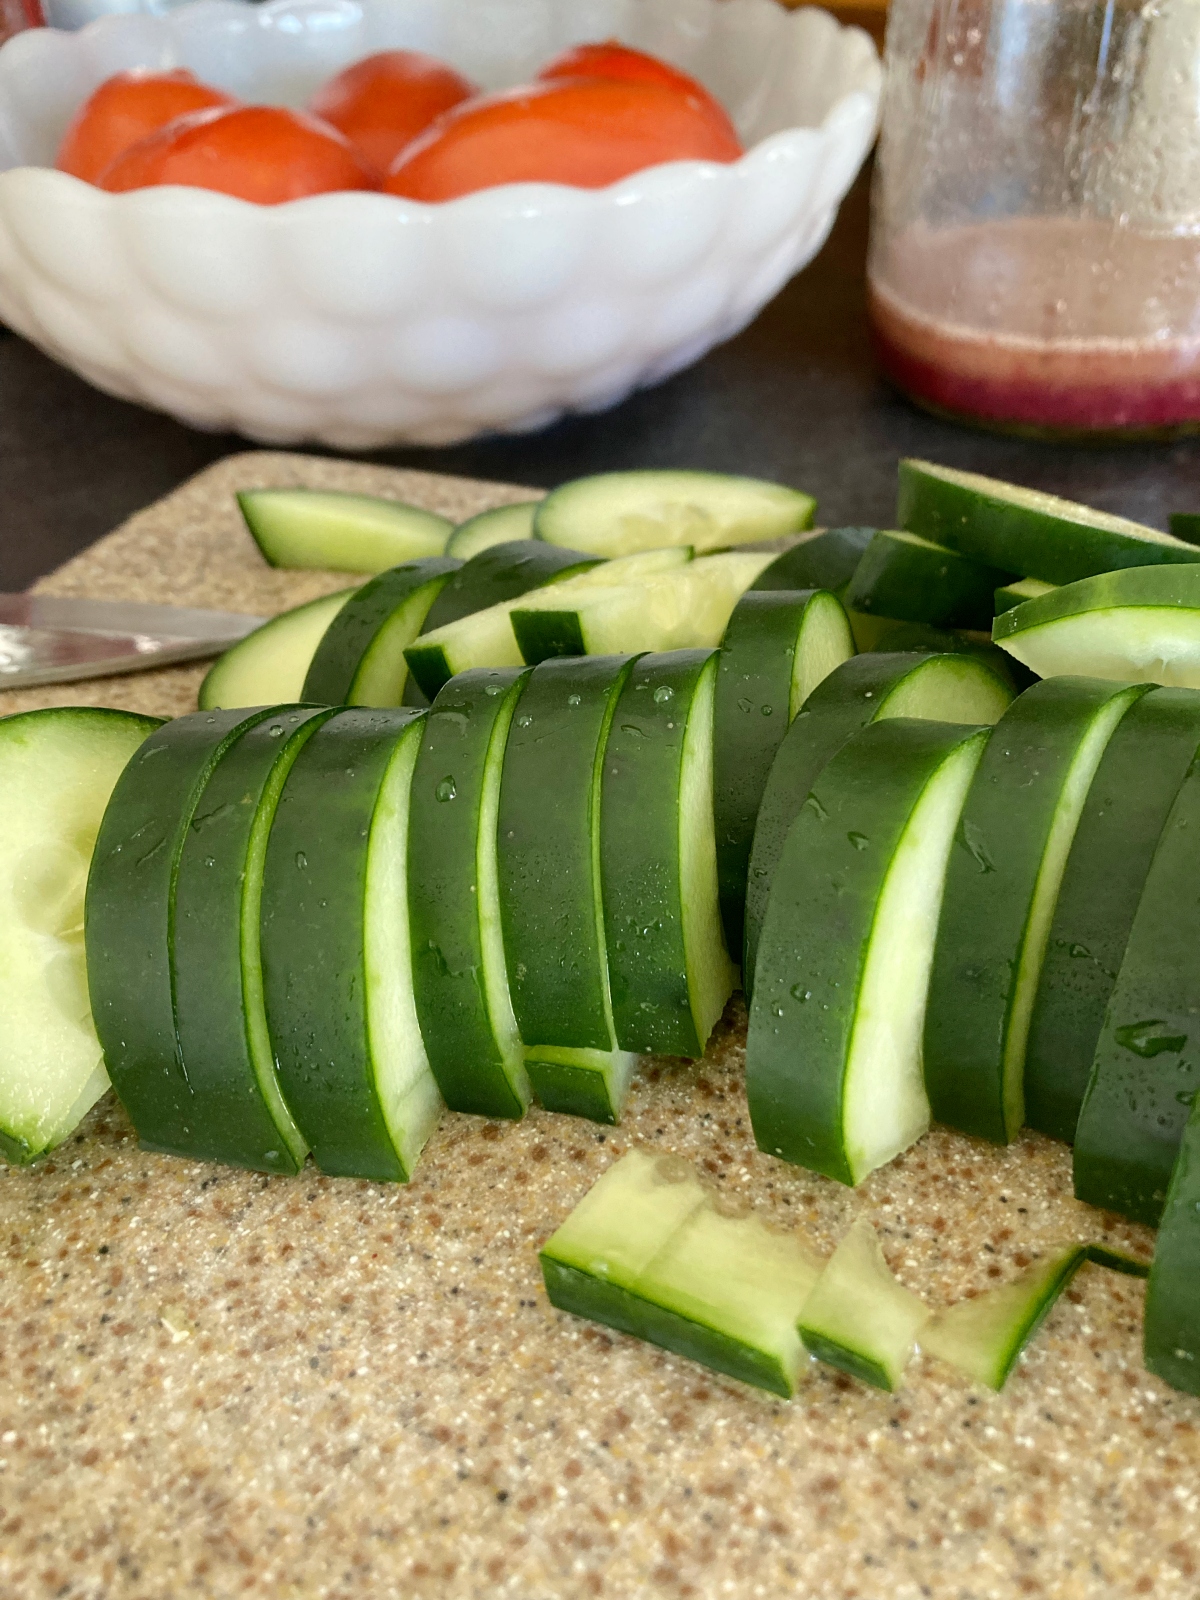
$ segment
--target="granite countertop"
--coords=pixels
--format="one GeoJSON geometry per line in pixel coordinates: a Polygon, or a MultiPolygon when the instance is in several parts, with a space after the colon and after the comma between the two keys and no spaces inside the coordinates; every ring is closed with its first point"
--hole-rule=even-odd
{"type": "MultiPolygon", "coordinates": [[[[790,1404],[551,1309],[541,1287],[536,1250],[607,1164],[634,1142],[693,1158],[714,1187],[830,1249],[855,1214],[871,1217],[897,1275],[937,1305],[1006,1279],[1062,1241],[1097,1237],[1145,1256],[1152,1236],[1073,1200],[1067,1148],[1028,1132],[1006,1151],[939,1130],[853,1192],[755,1151],[742,1088],[744,1013],[735,998],[703,1062],[645,1061],[618,1130],[534,1111],[518,1125],[447,1114],[409,1186],[254,1174],[143,1152],[111,1095],[68,1143],[31,1169],[0,1168],[0,1371],[0,1594],[7,1600],[215,1600],[259,1594],[286,1600],[456,1600],[460,1597],[868,1600],[1177,1597],[1200,1594],[1200,1405],[1144,1373],[1140,1350],[1142,1283],[1085,1266],[999,1397],[920,1357],[900,1394],[888,1396],[820,1367],[790,1404]]],[[[523,491],[357,464],[259,453],[227,459],[44,582],[45,590],[269,610],[337,586],[336,577],[267,570],[236,521],[233,488],[292,482],[390,492],[460,515],[523,491]]],[[[4,695],[0,709],[64,702],[111,704],[170,714],[191,708],[201,668],[4,695]]]]}

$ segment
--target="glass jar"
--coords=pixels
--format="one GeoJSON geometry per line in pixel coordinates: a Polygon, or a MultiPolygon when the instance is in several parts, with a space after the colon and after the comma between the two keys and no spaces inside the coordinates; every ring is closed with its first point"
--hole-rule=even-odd
{"type": "Polygon", "coordinates": [[[30,27],[42,25],[44,20],[39,0],[0,0],[0,44],[16,33],[30,27]]]}
{"type": "Polygon", "coordinates": [[[887,38],[887,82],[873,199],[868,291],[872,331],[882,369],[903,390],[928,409],[1010,431],[1048,435],[1167,436],[1200,430],[1200,0],[893,0],[887,38]]]}

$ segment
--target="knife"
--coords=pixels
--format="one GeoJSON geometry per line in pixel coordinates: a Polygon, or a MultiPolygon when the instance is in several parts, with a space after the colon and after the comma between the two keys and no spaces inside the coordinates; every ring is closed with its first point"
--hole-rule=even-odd
{"type": "Polygon", "coordinates": [[[261,625],[263,618],[209,610],[18,593],[0,595],[0,690],[129,673],[214,656],[261,625]]]}

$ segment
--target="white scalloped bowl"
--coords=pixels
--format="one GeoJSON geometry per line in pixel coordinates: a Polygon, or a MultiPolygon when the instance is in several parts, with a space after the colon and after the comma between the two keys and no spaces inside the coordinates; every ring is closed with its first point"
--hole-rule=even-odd
{"type": "Polygon", "coordinates": [[[232,430],[270,444],[316,441],[341,449],[457,442],[482,432],[536,430],[563,413],[600,410],[686,366],[742,328],[819,248],[874,136],[882,72],[871,39],[814,7],[788,12],[771,0],[280,0],[258,7],[236,0],[202,0],[166,14],[107,17],[74,34],[44,29],[19,34],[0,49],[0,319],[99,388],[209,430],[232,430]],[[70,115],[102,79],[122,68],[181,66],[241,97],[300,106],[325,77],[376,49],[411,46],[438,54],[490,89],[526,81],[545,60],[575,41],[611,36],[661,55],[702,79],[733,114],[748,153],[733,165],[686,161],[655,167],[598,192],[541,184],[509,185],[435,206],[357,191],[262,207],[198,189],[163,187],[112,196],[48,167],[70,115]]]}

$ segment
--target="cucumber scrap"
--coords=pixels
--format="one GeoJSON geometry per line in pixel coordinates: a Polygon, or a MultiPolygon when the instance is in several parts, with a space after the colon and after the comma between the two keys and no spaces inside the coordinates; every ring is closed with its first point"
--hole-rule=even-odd
{"type": "Polygon", "coordinates": [[[931,1315],[921,1298],[902,1286],[888,1269],[875,1230],[866,1218],[857,1218],[817,1280],[800,1313],[798,1327],[803,1344],[814,1357],[878,1388],[895,1392],[914,1353],[916,1342],[931,1315]]]}
{"type": "Polygon", "coordinates": [[[443,516],[398,501],[351,493],[298,488],[242,491],[236,497],[244,519],[265,560],[274,568],[317,569],[373,574],[413,559],[442,554],[454,525],[443,516]]]}

